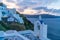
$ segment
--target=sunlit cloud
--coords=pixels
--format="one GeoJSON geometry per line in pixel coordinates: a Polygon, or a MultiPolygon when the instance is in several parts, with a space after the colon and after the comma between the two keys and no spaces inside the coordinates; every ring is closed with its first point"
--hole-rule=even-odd
{"type": "Polygon", "coordinates": [[[30,8],[26,9],[25,8],[24,12],[21,13],[26,14],[32,14],[30,15],[37,13],[37,10],[33,10],[30,8]]]}
{"type": "Polygon", "coordinates": [[[5,0],[1,1],[6,5],[7,5],[8,8],[21,8],[15,4],[17,3],[8,2],[5,0]]]}
{"type": "Polygon", "coordinates": [[[36,7],[48,7],[48,8],[58,8],[59,10],[60,6],[58,6],[59,4],[58,1],[60,2],[60,0],[0,0],[1,1],[5,4],[6,4],[8,8],[16,8],[17,11],[23,14],[48,14],[49,13],[43,10],[34,10],[33,8],[36,8],[36,7]],[[54,5],[56,3],[56,5],[54,5]],[[57,5],[58,4],[58,5],[57,5]],[[54,5],[54,6],[53,6],[54,5]]]}

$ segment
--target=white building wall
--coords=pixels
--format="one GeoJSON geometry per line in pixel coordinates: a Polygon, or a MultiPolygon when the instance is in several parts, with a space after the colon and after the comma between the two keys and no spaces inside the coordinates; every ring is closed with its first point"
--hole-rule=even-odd
{"type": "Polygon", "coordinates": [[[12,8],[14,9],[8,9],[9,11],[9,13],[14,14],[16,14],[16,9],[12,8]]]}
{"type": "Polygon", "coordinates": [[[2,14],[0,10],[0,22],[2,19],[2,14]]]}
{"type": "Polygon", "coordinates": [[[10,9],[9,12],[13,18],[14,18],[20,23],[24,23],[22,17],[19,16],[19,14],[16,14],[16,10],[14,9],[10,9]]]}
{"type": "Polygon", "coordinates": [[[39,36],[39,33],[40,29],[39,31],[37,23],[39,23],[39,21],[36,21],[34,24],[34,32],[36,36],[39,36]]]}
{"type": "Polygon", "coordinates": [[[48,40],[47,35],[47,25],[46,25],[43,23],[40,28],[40,39],[43,40],[48,40]]]}
{"type": "Polygon", "coordinates": [[[1,15],[0,19],[1,21],[1,17],[6,17],[11,16],[11,18],[8,18],[8,21],[13,21],[15,19],[20,23],[24,23],[22,17],[19,16],[19,14],[16,14],[16,9],[15,8],[11,9],[9,9],[4,5],[5,6],[0,6],[0,15],[1,13],[0,17],[1,15]],[[2,12],[6,13],[4,14],[4,16],[2,12]]]}

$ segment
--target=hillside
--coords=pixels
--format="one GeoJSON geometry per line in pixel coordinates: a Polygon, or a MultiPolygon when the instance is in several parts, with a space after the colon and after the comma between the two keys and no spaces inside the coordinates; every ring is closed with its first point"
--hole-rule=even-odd
{"type": "MultiPolygon", "coordinates": [[[[30,29],[33,30],[33,24],[29,21],[26,19],[27,18],[23,16],[25,15],[19,14],[21,18],[22,17],[24,21],[24,24],[17,23],[15,22],[10,22],[12,23],[3,21],[0,22],[0,30],[5,30],[3,31],[10,30],[15,30],[19,31],[22,30],[26,30],[30,29]]],[[[18,13],[18,12],[17,11],[17,13],[18,13]]]]}
{"type": "MultiPolygon", "coordinates": [[[[33,24],[30,21],[27,20],[26,17],[24,17],[25,16],[16,11],[16,13],[20,15],[20,17],[22,17],[23,18],[24,24],[22,24],[18,22],[13,21],[9,22],[7,21],[7,17],[2,17],[2,21],[0,21],[0,30],[6,31],[6,30],[17,30],[17,31],[20,31],[20,30],[27,30],[30,29],[33,30],[33,24]]],[[[6,4],[0,3],[0,6],[1,6],[2,10],[5,10],[7,6],[5,5],[6,4]],[[5,8],[5,9],[2,9],[5,8]]],[[[2,15],[7,15],[7,14],[5,14],[6,11],[5,12],[4,11],[3,12],[1,11],[2,12],[2,15],[0,15],[0,19],[2,15]]],[[[1,14],[1,13],[0,13],[1,14]]]]}
{"type": "Polygon", "coordinates": [[[24,21],[24,23],[26,30],[30,29],[33,30],[34,29],[34,25],[28,20],[27,19],[24,15],[19,13],[20,12],[16,12],[21,16],[19,17],[22,17],[24,21]]]}

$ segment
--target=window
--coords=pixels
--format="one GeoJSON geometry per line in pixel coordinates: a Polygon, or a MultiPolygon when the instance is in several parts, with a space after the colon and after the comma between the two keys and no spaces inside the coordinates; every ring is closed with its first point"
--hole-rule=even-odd
{"type": "Polygon", "coordinates": [[[40,25],[38,25],[38,30],[40,30],[40,25]]]}
{"type": "Polygon", "coordinates": [[[5,12],[2,12],[3,16],[5,15],[5,12]]]}
{"type": "Polygon", "coordinates": [[[41,24],[37,23],[38,30],[40,30],[40,25],[41,24]]]}

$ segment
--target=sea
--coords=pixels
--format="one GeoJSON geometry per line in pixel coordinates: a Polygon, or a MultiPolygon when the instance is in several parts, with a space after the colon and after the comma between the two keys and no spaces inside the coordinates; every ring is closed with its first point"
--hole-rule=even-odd
{"type": "Polygon", "coordinates": [[[60,40],[60,18],[46,18],[42,20],[45,22],[43,23],[47,24],[48,28],[47,31],[48,29],[47,36],[47,37],[51,39],[52,40],[60,40]]]}
{"type": "MultiPolygon", "coordinates": [[[[45,24],[47,24],[48,28],[47,31],[48,29],[47,36],[48,38],[52,40],[60,40],[60,18],[44,18],[42,19],[45,24]]],[[[33,22],[39,19],[36,18],[29,18],[27,19],[31,21],[31,23],[35,23],[33,22]]]]}

